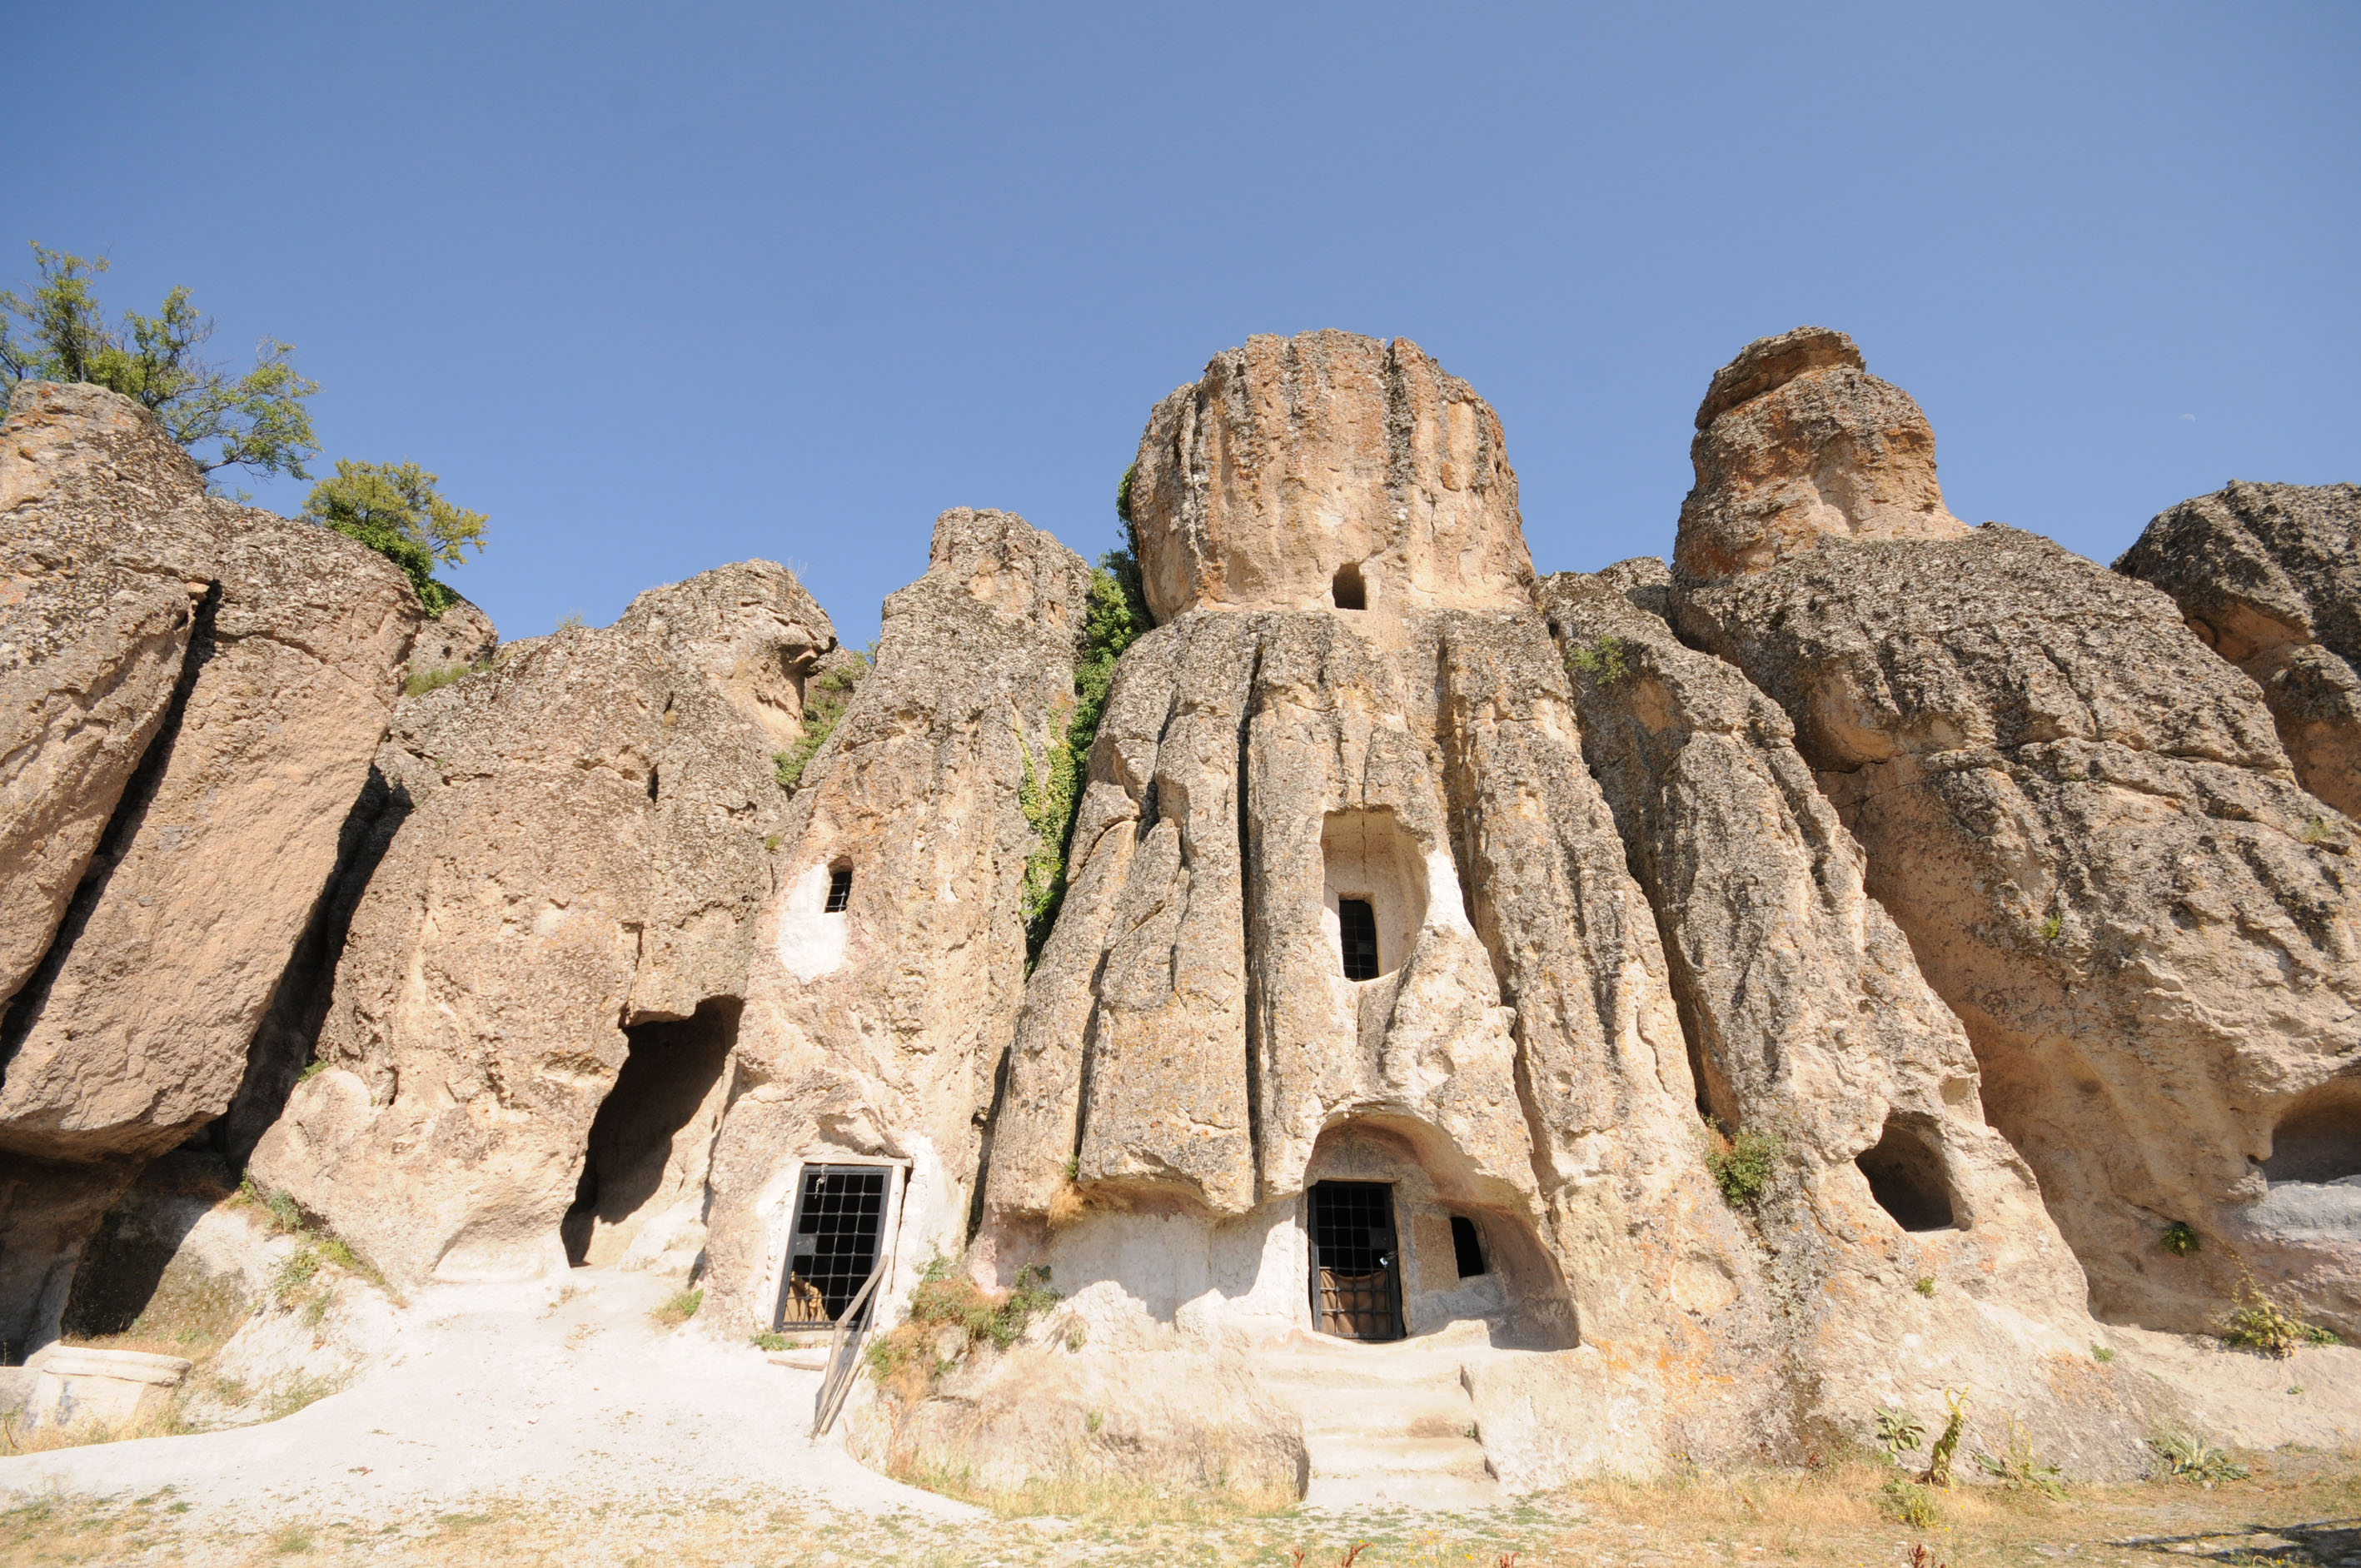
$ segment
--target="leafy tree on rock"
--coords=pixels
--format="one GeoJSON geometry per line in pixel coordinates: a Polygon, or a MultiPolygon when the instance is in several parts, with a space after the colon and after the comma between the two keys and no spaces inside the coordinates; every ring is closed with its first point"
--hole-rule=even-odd
{"type": "Polygon", "coordinates": [[[206,474],[229,466],[309,479],[305,461],[319,453],[306,401],[319,389],[291,367],[291,345],[268,337],[258,345],[255,368],[235,377],[196,352],[214,333],[214,321],[196,313],[186,287],[174,286],[153,316],[126,311],[120,326],[109,325],[92,282],[108,269],[108,258],[87,259],[32,245],[41,284],[27,297],[0,290],[0,396],[25,379],[93,383],[133,399],[153,411],[206,474]]]}
{"type": "Polygon", "coordinates": [[[388,465],[338,459],[334,476],[315,485],[306,501],[306,517],[384,554],[407,574],[430,615],[440,617],[459,597],[432,575],[436,565],[460,565],[468,547],[481,552],[487,517],[455,506],[437,492],[438,477],[413,462],[388,465]]]}

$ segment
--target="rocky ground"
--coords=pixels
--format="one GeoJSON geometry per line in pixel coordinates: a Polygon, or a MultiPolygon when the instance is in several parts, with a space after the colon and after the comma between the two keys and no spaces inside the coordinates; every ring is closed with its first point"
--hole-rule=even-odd
{"type": "MultiPolygon", "coordinates": [[[[2361,1563],[2361,1451],[2301,1449],[2243,1457],[2254,1475],[2211,1487],[2165,1482],[2072,1487],[2064,1500],[1986,1486],[1944,1494],[1927,1525],[1902,1523],[1883,1486],[1896,1473],[1871,1455],[1838,1458],[1811,1472],[1685,1473],[1649,1486],[1594,1483],[1486,1510],[1442,1512],[1298,1508],[1259,1514],[1177,1503],[1150,1493],[1033,1497],[991,1511],[889,1481],[804,1434],[817,1378],[659,1314],[675,1284],[623,1270],[580,1269],[564,1283],[438,1288],[378,1320],[387,1343],[352,1386],[280,1420],[232,1430],[54,1450],[0,1460],[0,1563],[382,1563],[1043,1564],[1334,1563],[1366,1541],[1356,1565],[1736,1563],[1904,1563],[1923,1544],[1928,1563],[2147,1563],[2169,1554],[2227,1563],[2361,1563]]],[[[2218,1388],[2219,1439],[2235,1442],[2239,1403],[2217,1362],[2266,1382],[2341,1400],[2352,1351],[2305,1351],[2285,1365],[2210,1352],[2182,1372],[2218,1388]]],[[[2143,1335],[2120,1353],[2147,1365],[2202,1354],[2169,1336],[2143,1335]]]]}

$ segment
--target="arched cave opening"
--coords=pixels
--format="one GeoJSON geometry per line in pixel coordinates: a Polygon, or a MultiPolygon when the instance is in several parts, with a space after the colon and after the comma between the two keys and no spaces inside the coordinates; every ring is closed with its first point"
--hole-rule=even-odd
{"type": "Polygon", "coordinates": [[[629,1050],[624,1065],[593,1120],[575,1201],[561,1224],[561,1235],[572,1265],[604,1264],[620,1256],[641,1223],[684,1195],[685,1166],[713,1134],[719,1087],[737,1035],[742,1003],[732,997],[702,1002],[691,1018],[628,1026],[629,1050]]]}
{"type": "Polygon", "coordinates": [[[1925,1135],[1896,1119],[1888,1120],[1876,1145],[1858,1157],[1856,1164],[1867,1179],[1873,1198],[1905,1231],[1916,1233],[1952,1229],[1957,1219],[1942,1157],[1938,1148],[1925,1135]]]}
{"type": "Polygon", "coordinates": [[[1359,564],[1349,563],[1337,569],[1332,583],[1332,598],[1334,608],[1341,610],[1364,610],[1367,607],[1367,586],[1359,564]]]}
{"type": "Polygon", "coordinates": [[[2264,1176],[2273,1183],[2287,1181],[2326,1183],[2361,1177],[2361,1085],[2338,1085],[2298,1102],[2274,1128],[2271,1157],[2261,1165],[2264,1176]]]}

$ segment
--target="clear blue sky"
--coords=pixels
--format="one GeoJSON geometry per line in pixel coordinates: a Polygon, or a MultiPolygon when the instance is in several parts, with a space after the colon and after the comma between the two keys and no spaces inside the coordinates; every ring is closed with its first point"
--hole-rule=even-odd
{"type": "MultiPolygon", "coordinates": [[[[114,258],[109,300],[149,308],[170,281],[189,282],[233,355],[266,332],[296,343],[328,456],[420,460],[491,521],[489,551],[450,576],[512,636],[543,632],[569,609],[607,621],[642,587],[755,554],[795,564],[851,642],[873,635],[881,597],[922,572],[932,517],[952,504],[1012,508],[1090,554],[1115,541],[1111,496],[1153,402],[1246,334],[1335,327],[1415,339],[1499,409],[1538,565],[1578,569],[1671,547],[1694,410],[1712,371],[1749,339],[1807,322],[1841,327],[1930,413],[1951,509],[2029,528],[2109,561],[2158,509],[2235,477],[2324,483],[2361,474],[2361,5],[5,5],[12,105],[0,199],[0,280],[28,277],[24,240],[114,258]]],[[[292,512],[300,485],[258,492],[292,512]]]]}

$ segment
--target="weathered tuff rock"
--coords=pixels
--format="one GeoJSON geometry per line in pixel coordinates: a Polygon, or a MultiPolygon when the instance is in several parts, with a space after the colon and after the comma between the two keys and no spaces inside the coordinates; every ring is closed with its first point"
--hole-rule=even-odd
{"type": "Polygon", "coordinates": [[[1828,539],[1953,538],[1966,528],[1945,509],[1936,477],[1933,433],[1916,403],[1899,389],[1869,374],[1850,337],[1824,328],[1805,327],[1752,344],[1715,377],[1697,418],[1691,453],[1697,481],[1682,508],[1675,562],[1686,575],[1710,579],[1762,569],[1828,539]]]}
{"type": "MultiPolygon", "coordinates": [[[[2206,650],[2163,596],[2035,537],[1993,523],[1957,538],[1839,541],[1736,576],[1686,576],[1672,604],[1685,638],[1738,664],[1794,721],[1795,745],[1869,856],[1867,887],[1907,935],[1926,978],[1962,1020],[1982,1066],[1985,1111],[2039,1175],[2044,1200],[2087,1272],[2101,1315],[2193,1331],[2214,1325],[2230,1302],[2242,1259],[2312,1318],[2347,1332],[2361,1327],[2361,1190],[2316,1185],[2282,1197],[2266,1178],[2276,1130],[2293,1126],[2333,1166],[2337,1125],[2348,1140],[2360,979],[2345,838],[2316,830],[2321,806],[2299,788],[2253,685],[2206,650]],[[2210,1245],[2191,1257],[2168,1255],[2158,1238],[2172,1222],[2191,1223],[2210,1245]]],[[[1708,564],[1747,557],[1741,542],[1680,558],[1708,564]]],[[[1712,423],[1752,418],[1740,403],[1712,423]]],[[[1698,494],[1718,482],[1701,462],[1698,494]]]]}
{"type": "Polygon", "coordinates": [[[354,916],[318,1050],[325,1069],[302,1081],[253,1157],[258,1179],[295,1196],[396,1281],[528,1277],[567,1259],[559,1228],[580,1197],[589,1235],[567,1237],[577,1252],[605,1225],[637,1213],[581,1181],[595,1115],[631,1058],[678,1057],[706,1079],[685,1109],[665,1076],[618,1102],[619,1116],[653,1100],[680,1117],[662,1155],[611,1173],[616,1182],[660,1191],[697,1175],[726,1086],[719,1072],[752,956],[754,917],[772,890],[766,839],[785,819],[771,754],[801,732],[803,676],[836,640],[827,619],[784,568],[758,561],[642,594],[611,628],[566,630],[523,646],[496,667],[403,704],[378,765],[407,810],[354,916]]]}
{"type": "Polygon", "coordinates": [[[339,838],[390,710],[421,609],[400,572],[356,542],[207,496],[196,466],[144,409],[93,386],[20,385],[0,434],[0,984],[14,995],[0,1036],[0,1159],[10,1161],[0,1223],[0,1339],[24,1345],[52,1333],[82,1237],[144,1161],[223,1113],[239,1086],[258,1023],[338,856],[339,838]]]}
{"type": "Polygon", "coordinates": [[[1533,578],[1498,415],[1463,382],[1444,373],[1413,344],[1329,331],[1288,337],[1257,336],[1210,361],[1202,378],[1159,402],[1142,438],[1130,493],[1148,606],[1159,622],[1192,608],[1307,609],[1333,604],[1343,573],[1376,612],[1400,607],[1527,608],[1533,578]]]}
{"type": "Polygon", "coordinates": [[[808,765],[780,834],[775,890],[764,909],[735,1056],[738,1086],[714,1153],[707,1278],[717,1307],[767,1323],[776,1310],[801,1164],[839,1156],[906,1161],[895,1291],[935,1252],[954,1256],[963,1248],[995,1076],[1011,1041],[1027,965],[1026,866],[1040,846],[1024,800],[1048,781],[1070,710],[1091,572],[1081,557],[1011,513],[955,508],[937,520],[928,573],[886,600],[876,666],[862,679],[841,720],[808,765]],[[846,908],[828,910],[831,874],[850,875],[846,908]]]}
{"type": "Polygon", "coordinates": [[[1841,1429],[1848,1412],[1913,1382],[1923,1402],[1953,1380],[1995,1397],[2004,1385],[2050,1447],[2092,1463],[2109,1444],[2089,1428],[2084,1392],[2026,1350],[2035,1339],[2063,1366],[2091,1340],[2083,1276],[2044,1210],[2030,1169],[1982,1118],[1976,1064],[1960,1023],[1927,986],[1900,930],[1865,888],[1865,859],[1794,746],[1788,717],[1728,663],[1681,644],[1665,621],[1671,577],[1662,562],[1641,558],[1588,576],[1567,573],[1544,580],[1543,598],[1553,630],[1580,664],[1573,681],[1585,758],[1605,794],[1657,921],[1706,1108],[1724,1128],[1780,1137],[1792,1163],[1762,1201],[1757,1223],[1763,1292],[1782,1307],[1775,1334],[1729,1312],[1717,1332],[1752,1339],[1817,1422],[1841,1429]],[[1926,1345],[1906,1367],[1893,1359],[1891,1340],[1904,1320],[1926,1345]],[[1936,1281],[1934,1295],[1913,1299],[1908,1289],[1920,1277],[1936,1281]]]}
{"type": "Polygon", "coordinates": [[[158,1154],[227,1107],[258,1023],[334,863],[339,834],[386,724],[421,611],[401,574],[369,550],[324,530],[206,497],[196,467],[137,405],[92,386],[21,388],[0,444],[0,488],[8,501],[12,653],[9,813],[0,840],[29,846],[6,877],[12,971],[34,940],[48,944],[48,963],[17,993],[5,1026],[0,1146],[48,1158],[158,1154]]]}
{"type": "MultiPolygon", "coordinates": [[[[981,1252],[1005,1281],[1021,1263],[1045,1263],[1088,1331],[1082,1355],[1130,1354],[1144,1319],[1196,1343],[1267,1344],[1305,1325],[1305,1194],[1324,1179],[1392,1186],[1403,1314],[1412,1335],[1479,1316],[1528,1359],[1469,1382],[1524,1486],[1606,1464],[1634,1472],[1692,1455],[1806,1447],[1859,1423],[1859,1410],[1971,1376],[2087,1472],[2121,1471],[2137,1454],[2140,1399],[2073,1375],[2091,1332],[2073,1261],[2048,1225],[2025,1167],[1981,1119],[1967,1043],[1861,884],[1860,858],[1785,740],[1784,718],[1728,667],[1683,649],[1653,617],[1561,584],[1558,606],[1662,652],[1631,698],[1576,694],[1540,607],[1195,609],[1176,615],[1125,654],[1092,759],[1064,910],[1028,986],[990,1150],[981,1252]],[[1741,1218],[1715,1190],[1679,1009],[1686,1007],[1712,1096],[1742,1125],[1784,1127],[1795,1148],[1760,1218],[1741,1218]],[[1871,1193],[1895,1171],[1949,1202],[1941,1236],[1910,1234],[1871,1193]],[[1550,1422],[1620,1406],[1616,1453],[1539,1440],[1550,1422]],[[1378,937],[1375,978],[1351,978],[1341,937],[1344,903],[1367,903],[1378,937]],[[1586,748],[1635,745],[1626,700],[1677,709],[1620,773],[1586,748]],[[1455,1225],[1474,1225],[1489,1267],[1472,1277],[1453,1266],[1455,1225]],[[1669,967],[1658,927],[1685,948],[1669,967]]],[[[1166,400],[1212,422],[1249,417],[1220,396],[1221,359],[1202,389],[1166,400]]],[[[1142,526],[1145,575],[1171,576],[1178,532],[1142,526]]],[[[1241,515],[1225,526],[1251,542],[1268,521],[1241,515]]]]}
{"type": "Polygon", "coordinates": [[[2219,492],[2183,502],[2155,518],[2114,569],[2158,587],[2175,598],[2193,631],[2259,684],[2299,779],[2306,790],[2349,817],[2361,816],[2361,486],[2345,484],[2312,488],[2235,482],[2219,492]]]}

